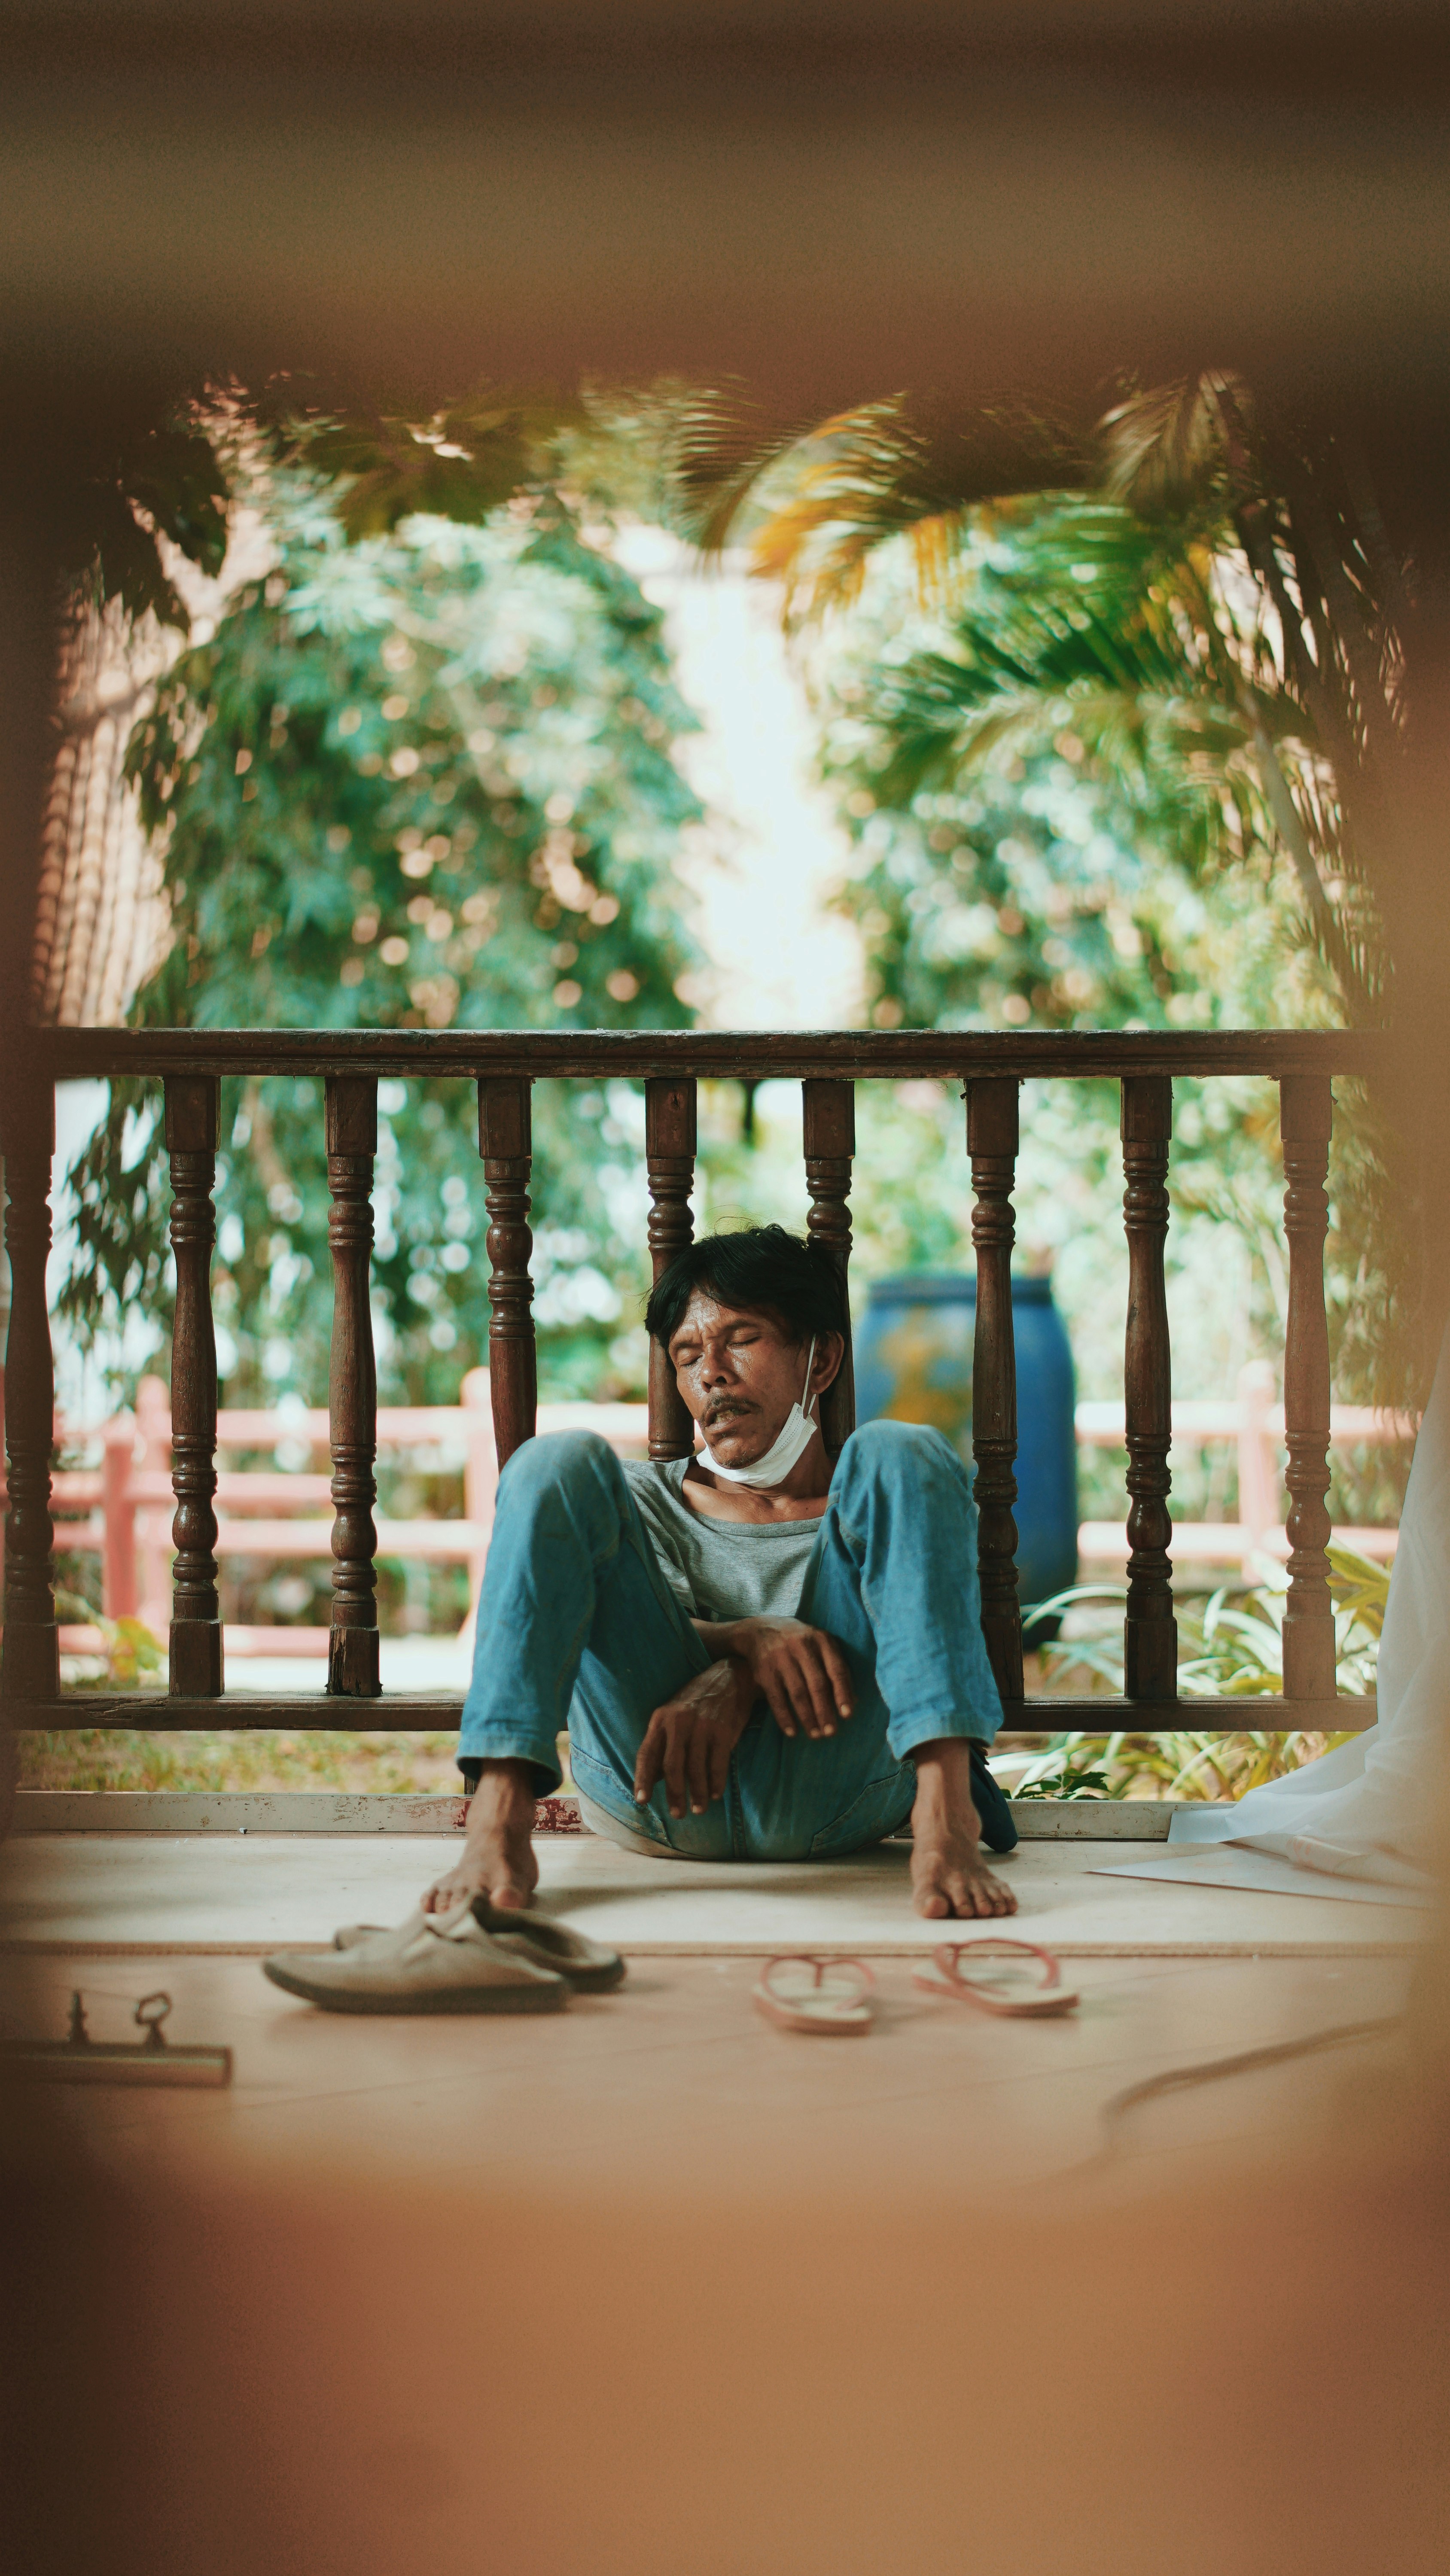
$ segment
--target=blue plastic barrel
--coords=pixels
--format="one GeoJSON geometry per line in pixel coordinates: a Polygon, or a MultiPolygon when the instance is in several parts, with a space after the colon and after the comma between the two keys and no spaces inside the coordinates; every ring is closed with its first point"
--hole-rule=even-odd
{"type": "MultiPolygon", "coordinates": [[[[1077,1569],[1077,1505],[1074,1371],[1068,1335],[1046,1276],[1014,1276],[1012,1286],[1016,1354],[1018,1433],[1016,1521],[1020,1596],[1025,1610],[1074,1583],[1077,1569]]],[[[867,1311],[854,1335],[858,1421],[886,1418],[934,1425],[950,1440],[970,1470],[972,1385],[976,1282],[970,1275],[920,1273],[891,1276],[871,1282],[867,1311]]],[[[1055,1621],[1037,1629],[1039,1643],[1056,1628],[1055,1621]]]]}

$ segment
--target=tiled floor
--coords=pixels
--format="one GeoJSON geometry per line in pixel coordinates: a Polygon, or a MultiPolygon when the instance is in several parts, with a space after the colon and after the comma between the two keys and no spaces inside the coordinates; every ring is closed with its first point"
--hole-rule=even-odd
{"type": "MultiPolygon", "coordinates": [[[[457,1840],[426,1836],[85,1834],[23,1836],[5,1852],[4,1939],[71,1947],[87,1943],[256,1953],[291,1943],[326,1942],[340,1922],[397,1922],[413,1909],[424,1887],[457,1859],[457,1840]]],[[[697,1865],[637,1856],[591,1835],[537,1837],[544,1903],[567,1919],[636,1955],[725,1954],[822,1947],[911,1956],[943,1937],[911,1912],[908,1846],[895,1844],[842,1861],[771,1865],[697,1865]]],[[[1317,1894],[1266,1894],[1102,1874],[1132,1855],[1110,1844],[1024,1842],[999,1866],[1019,1899],[1018,1931],[1067,1955],[1289,1955],[1399,1952],[1423,1940],[1429,1917],[1413,1905],[1353,1901],[1308,1873],[1284,1872],[1317,1894]]]]}

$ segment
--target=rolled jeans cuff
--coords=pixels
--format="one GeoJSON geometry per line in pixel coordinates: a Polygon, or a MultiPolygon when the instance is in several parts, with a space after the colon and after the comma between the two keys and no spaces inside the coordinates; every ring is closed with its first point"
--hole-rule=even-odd
{"type": "Polygon", "coordinates": [[[925,1745],[945,1739],[969,1740],[987,1750],[993,1741],[997,1730],[995,1721],[984,1722],[978,1713],[954,1709],[937,1713],[919,1713],[891,1718],[888,1727],[888,1740],[891,1750],[898,1760],[908,1760],[925,1745]]]}
{"type": "Polygon", "coordinates": [[[471,1790],[476,1787],[484,1761],[519,1760],[529,1765],[536,1799],[551,1795],[559,1790],[563,1776],[555,1745],[551,1740],[546,1747],[537,1738],[495,1728],[467,1731],[468,1743],[460,1742],[457,1759],[460,1772],[471,1790]]]}

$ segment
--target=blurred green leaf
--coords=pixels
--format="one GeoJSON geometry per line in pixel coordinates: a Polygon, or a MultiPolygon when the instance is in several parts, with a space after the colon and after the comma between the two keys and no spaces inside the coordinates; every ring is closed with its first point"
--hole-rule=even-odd
{"type": "MultiPolygon", "coordinates": [[[[700,810],[673,751],[694,720],[674,686],[658,610],[597,544],[583,542],[571,507],[550,488],[475,525],[409,514],[392,533],[348,543],[332,486],[297,464],[270,467],[253,502],[269,511],[278,565],[235,597],[209,640],[180,655],[133,734],[127,764],[165,870],[175,944],[133,1014],[142,1025],[672,1027],[691,1016],[676,987],[697,960],[673,859],[700,810]]],[[[331,1290],[319,1086],[270,1080],[224,1086],[214,1304],[232,1401],[326,1388],[331,1290]]],[[[470,1086],[422,1081],[381,1090],[375,1279],[382,1383],[412,1401],[448,1402],[487,1346],[486,1215],[470,1086]]],[[[535,1088],[534,1278],[545,1379],[634,1394],[645,1362],[639,1310],[648,1275],[642,1216],[642,1100],[625,1086],[535,1088]]],[[[78,1240],[60,1306],[85,1340],[115,1328],[123,1312],[169,1329],[168,1200],[153,1089],[115,1084],[106,1121],[73,1170],[78,1240]]]]}

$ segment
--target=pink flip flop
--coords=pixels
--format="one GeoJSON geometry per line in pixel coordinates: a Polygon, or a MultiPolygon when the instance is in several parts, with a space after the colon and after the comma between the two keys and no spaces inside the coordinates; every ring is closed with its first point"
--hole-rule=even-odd
{"type": "Polygon", "coordinates": [[[860,1959],[780,1954],[767,1962],[752,1993],[758,2008],[782,2030],[843,2035],[865,2033],[873,2019],[869,1997],[875,1983],[871,1969],[860,1959]]]}
{"type": "Polygon", "coordinates": [[[1038,1945],[1005,1936],[990,1936],[938,1947],[932,1954],[932,1968],[915,1970],[912,1983],[923,1991],[967,2001],[992,2014],[1008,2017],[1041,2018],[1060,2016],[1074,2009],[1080,2000],[1077,1992],[1062,1987],[1059,1961],[1038,1945]],[[994,1977],[990,1965],[980,1977],[974,1970],[962,1973],[963,1962],[979,1960],[987,1953],[1013,1953],[1019,1956],[1000,1963],[994,1977]],[[1024,1958],[1039,1962],[1044,1973],[1033,1991],[1013,1993],[1013,1986],[1020,1983],[1024,1958]]]}

